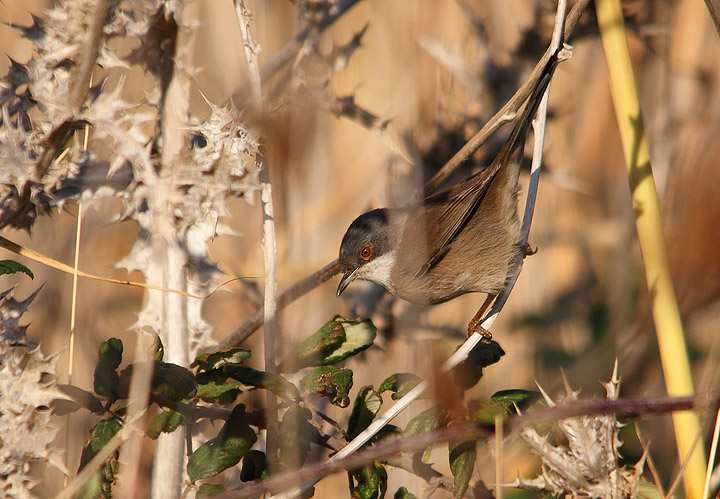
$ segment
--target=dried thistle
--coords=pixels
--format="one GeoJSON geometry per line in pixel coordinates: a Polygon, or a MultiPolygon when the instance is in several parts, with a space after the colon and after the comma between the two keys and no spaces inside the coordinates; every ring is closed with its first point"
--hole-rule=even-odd
{"type": "Polygon", "coordinates": [[[28,474],[32,461],[45,461],[66,473],[60,453],[52,450],[51,446],[58,429],[51,424],[51,401],[68,398],[56,388],[55,368],[59,355],[45,356],[36,345],[25,336],[27,327],[19,324],[20,318],[39,291],[22,301],[15,300],[11,295],[11,290],[6,290],[0,296],[0,487],[3,497],[27,498],[34,497],[29,490],[36,484],[28,474]]]}
{"type": "MultiPolygon", "coordinates": [[[[567,439],[568,447],[552,444],[547,435],[540,435],[535,429],[527,427],[520,432],[521,437],[542,460],[542,473],[534,479],[517,478],[512,486],[520,488],[573,497],[604,498],[618,499],[639,497],[639,484],[644,465],[645,455],[631,468],[618,466],[618,459],[622,444],[618,433],[623,424],[618,422],[614,414],[567,418],[558,421],[558,426],[567,439]]],[[[618,398],[619,382],[616,363],[611,380],[603,385],[607,392],[607,399],[614,400],[618,398]]],[[[578,399],[578,391],[573,391],[565,380],[565,399],[569,401],[578,399]]],[[[541,389],[543,396],[549,406],[556,406],[555,402],[541,389]]]]}

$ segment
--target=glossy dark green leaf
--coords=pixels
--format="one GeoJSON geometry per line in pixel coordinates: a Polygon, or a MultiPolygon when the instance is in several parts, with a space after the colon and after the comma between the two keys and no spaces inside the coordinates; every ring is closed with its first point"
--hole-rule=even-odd
{"type": "Polygon", "coordinates": [[[459,443],[449,443],[449,461],[454,480],[453,494],[455,498],[463,497],[473,473],[476,457],[476,441],[468,441],[459,443]]]}
{"type": "Polygon", "coordinates": [[[56,387],[65,394],[73,399],[71,400],[57,399],[52,401],[51,406],[55,415],[62,416],[76,411],[82,408],[89,410],[94,413],[101,414],[105,411],[102,402],[90,392],[82,389],[73,385],[57,384],[56,387]]]}
{"type": "Polygon", "coordinates": [[[434,430],[440,427],[444,427],[448,421],[448,412],[439,406],[434,406],[422,412],[409,421],[405,428],[404,433],[410,435],[424,433],[434,430]]]}
{"type": "Polygon", "coordinates": [[[373,344],[376,334],[376,329],[370,321],[350,320],[336,316],[315,333],[301,342],[296,348],[291,360],[283,364],[281,368],[290,369],[298,369],[306,367],[335,364],[366,349],[373,344]]]}
{"type": "Polygon", "coordinates": [[[250,449],[257,439],[255,432],[248,426],[244,404],[238,404],[235,408],[218,435],[201,446],[190,456],[187,466],[188,477],[193,481],[213,476],[237,464],[240,460],[250,449]]]}
{"type": "Polygon", "coordinates": [[[366,386],[361,388],[356,397],[354,402],[353,407],[348,423],[348,433],[351,438],[355,437],[368,427],[379,411],[382,405],[382,399],[379,393],[374,390],[372,386],[366,386]]]}
{"type": "Polygon", "coordinates": [[[491,396],[491,400],[506,408],[509,414],[513,414],[517,413],[517,409],[524,410],[528,408],[537,402],[543,400],[542,396],[539,391],[516,389],[509,389],[496,392],[491,396]]]}
{"type": "Polygon", "coordinates": [[[358,499],[376,499],[384,497],[387,489],[387,473],[383,465],[376,460],[372,464],[360,469],[350,471],[355,483],[351,491],[352,497],[358,499]]]}
{"type": "Polygon", "coordinates": [[[17,273],[18,272],[22,272],[28,275],[31,279],[35,279],[33,273],[26,267],[18,262],[11,260],[0,260],[0,275],[17,273]]]}
{"type": "Polygon", "coordinates": [[[113,399],[117,398],[120,378],[116,370],[122,361],[123,347],[122,341],[117,338],[111,338],[101,343],[99,349],[99,353],[94,375],[93,390],[99,395],[108,398],[113,399]]]}
{"type": "Polygon", "coordinates": [[[244,455],[240,476],[241,481],[249,481],[266,478],[267,474],[267,457],[262,451],[256,450],[250,450],[244,455]]]}
{"type": "Polygon", "coordinates": [[[176,364],[159,361],[154,361],[151,363],[145,362],[133,364],[125,368],[120,375],[120,395],[125,399],[128,395],[133,374],[138,368],[147,369],[152,366],[151,390],[156,393],[160,393],[172,401],[180,401],[194,396],[197,390],[197,385],[194,374],[189,370],[176,364]]]}
{"type": "Polygon", "coordinates": [[[277,442],[279,457],[280,462],[290,469],[297,468],[303,464],[308,456],[310,448],[310,442],[319,440],[319,435],[316,429],[310,422],[312,415],[310,410],[299,405],[291,405],[285,413],[279,427],[277,442]]]}
{"type": "Polygon", "coordinates": [[[198,373],[203,371],[216,369],[226,364],[240,364],[251,357],[251,351],[244,348],[236,347],[216,352],[206,353],[198,356],[191,365],[191,368],[195,369],[198,373]]]}
{"type": "MultiPolygon", "coordinates": [[[[112,487],[117,469],[118,452],[116,451],[98,470],[75,497],[78,498],[92,498],[103,497],[108,498],[112,497],[112,487]]],[[[115,419],[105,419],[98,422],[92,429],[90,438],[83,448],[79,469],[82,470],[95,456],[117,433],[121,428],[121,423],[115,419]]]]}
{"type": "Polygon", "coordinates": [[[157,439],[161,433],[171,433],[177,429],[184,419],[183,415],[175,411],[167,409],[162,409],[152,420],[146,432],[147,436],[152,439],[157,439]]]}
{"type": "Polygon", "coordinates": [[[474,386],[479,381],[482,376],[483,368],[498,362],[505,353],[498,343],[493,340],[488,343],[480,342],[469,352],[468,357],[451,371],[456,383],[461,389],[466,390],[474,386]]]}
{"type": "Polygon", "coordinates": [[[412,373],[397,373],[390,376],[383,381],[378,389],[379,393],[383,393],[386,391],[394,392],[391,397],[393,400],[397,400],[401,398],[423,380],[412,373]]]}
{"type": "Polygon", "coordinates": [[[286,401],[298,401],[300,398],[297,388],[283,377],[278,375],[256,370],[246,366],[226,365],[222,368],[224,372],[244,385],[257,387],[266,389],[274,393],[286,401]]]}
{"type": "Polygon", "coordinates": [[[350,402],[349,396],[349,392],[353,385],[353,373],[350,369],[344,368],[338,368],[334,366],[321,366],[312,369],[300,382],[301,388],[310,392],[319,394],[328,398],[332,404],[343,408],[348,406],[350,402]]]}
{"type": "Polygon", "coordinates": [[[223,493],[225,491],[223,486],[219,484],[203,483],[198,489],[195,496],[197,499],[201,498],[210,497],[223,493]]]}
{"type": "Polygon", "coordinates": [[[236,380],[232,379],[222,369],[213,369],[199,372],[196,376],[196,380],[198,384],[196,396],[197,397],[208,403],[217,402],[223,405],[232,403],[237,396],[242,392],[241,388],[242,384],[236,380]]]}
{"type": "Polygon", "coordinates": [[[395,493],[393,497],[393,499],[416,499],[416,496],[408,491],[408,489],[404,487],[400,487],[395,493]]]}

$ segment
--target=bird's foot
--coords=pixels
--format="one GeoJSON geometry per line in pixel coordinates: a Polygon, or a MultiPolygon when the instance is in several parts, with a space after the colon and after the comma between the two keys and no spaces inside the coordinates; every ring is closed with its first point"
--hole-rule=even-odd
{"type": "Polygon", "coordinates": [[[536,254],[538,250],[538,248],[532,249],[532,248],[528,242],[526,242],[522,249],[524,253],[525,256],[530,256],[536,254]]]}
{"type": "Polygon", "coordinates": [[[473,320],[468,325],[468,337],[469,337],[476,333],[480,334],[485,342],[492,340],[492,333],[486,329],[477,321],[473,320]]]}

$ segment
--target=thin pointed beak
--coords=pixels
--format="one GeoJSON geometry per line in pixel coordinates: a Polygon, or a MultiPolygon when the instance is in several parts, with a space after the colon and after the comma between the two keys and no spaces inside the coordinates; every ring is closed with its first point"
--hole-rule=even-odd
{"type": "Polygon", "coordinates": [[[337,289],[337,296],[339,297],[347,287],[356,277],[359,269],[355,269],[355,270],[351,272],[349,271],[344,273],[341,279],[337,289]]]}

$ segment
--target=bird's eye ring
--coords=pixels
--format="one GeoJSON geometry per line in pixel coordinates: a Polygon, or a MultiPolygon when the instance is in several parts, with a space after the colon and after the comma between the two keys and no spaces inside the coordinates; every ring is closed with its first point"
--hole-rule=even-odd
{"type": "Polygon", "coordinates": [[[368,260],[372,257],[373,253],[373,249],[371,245],[367,244],[366,244],[361,247],[361,248],[359,252],[360,257],[364,260],[368,260]]]}

